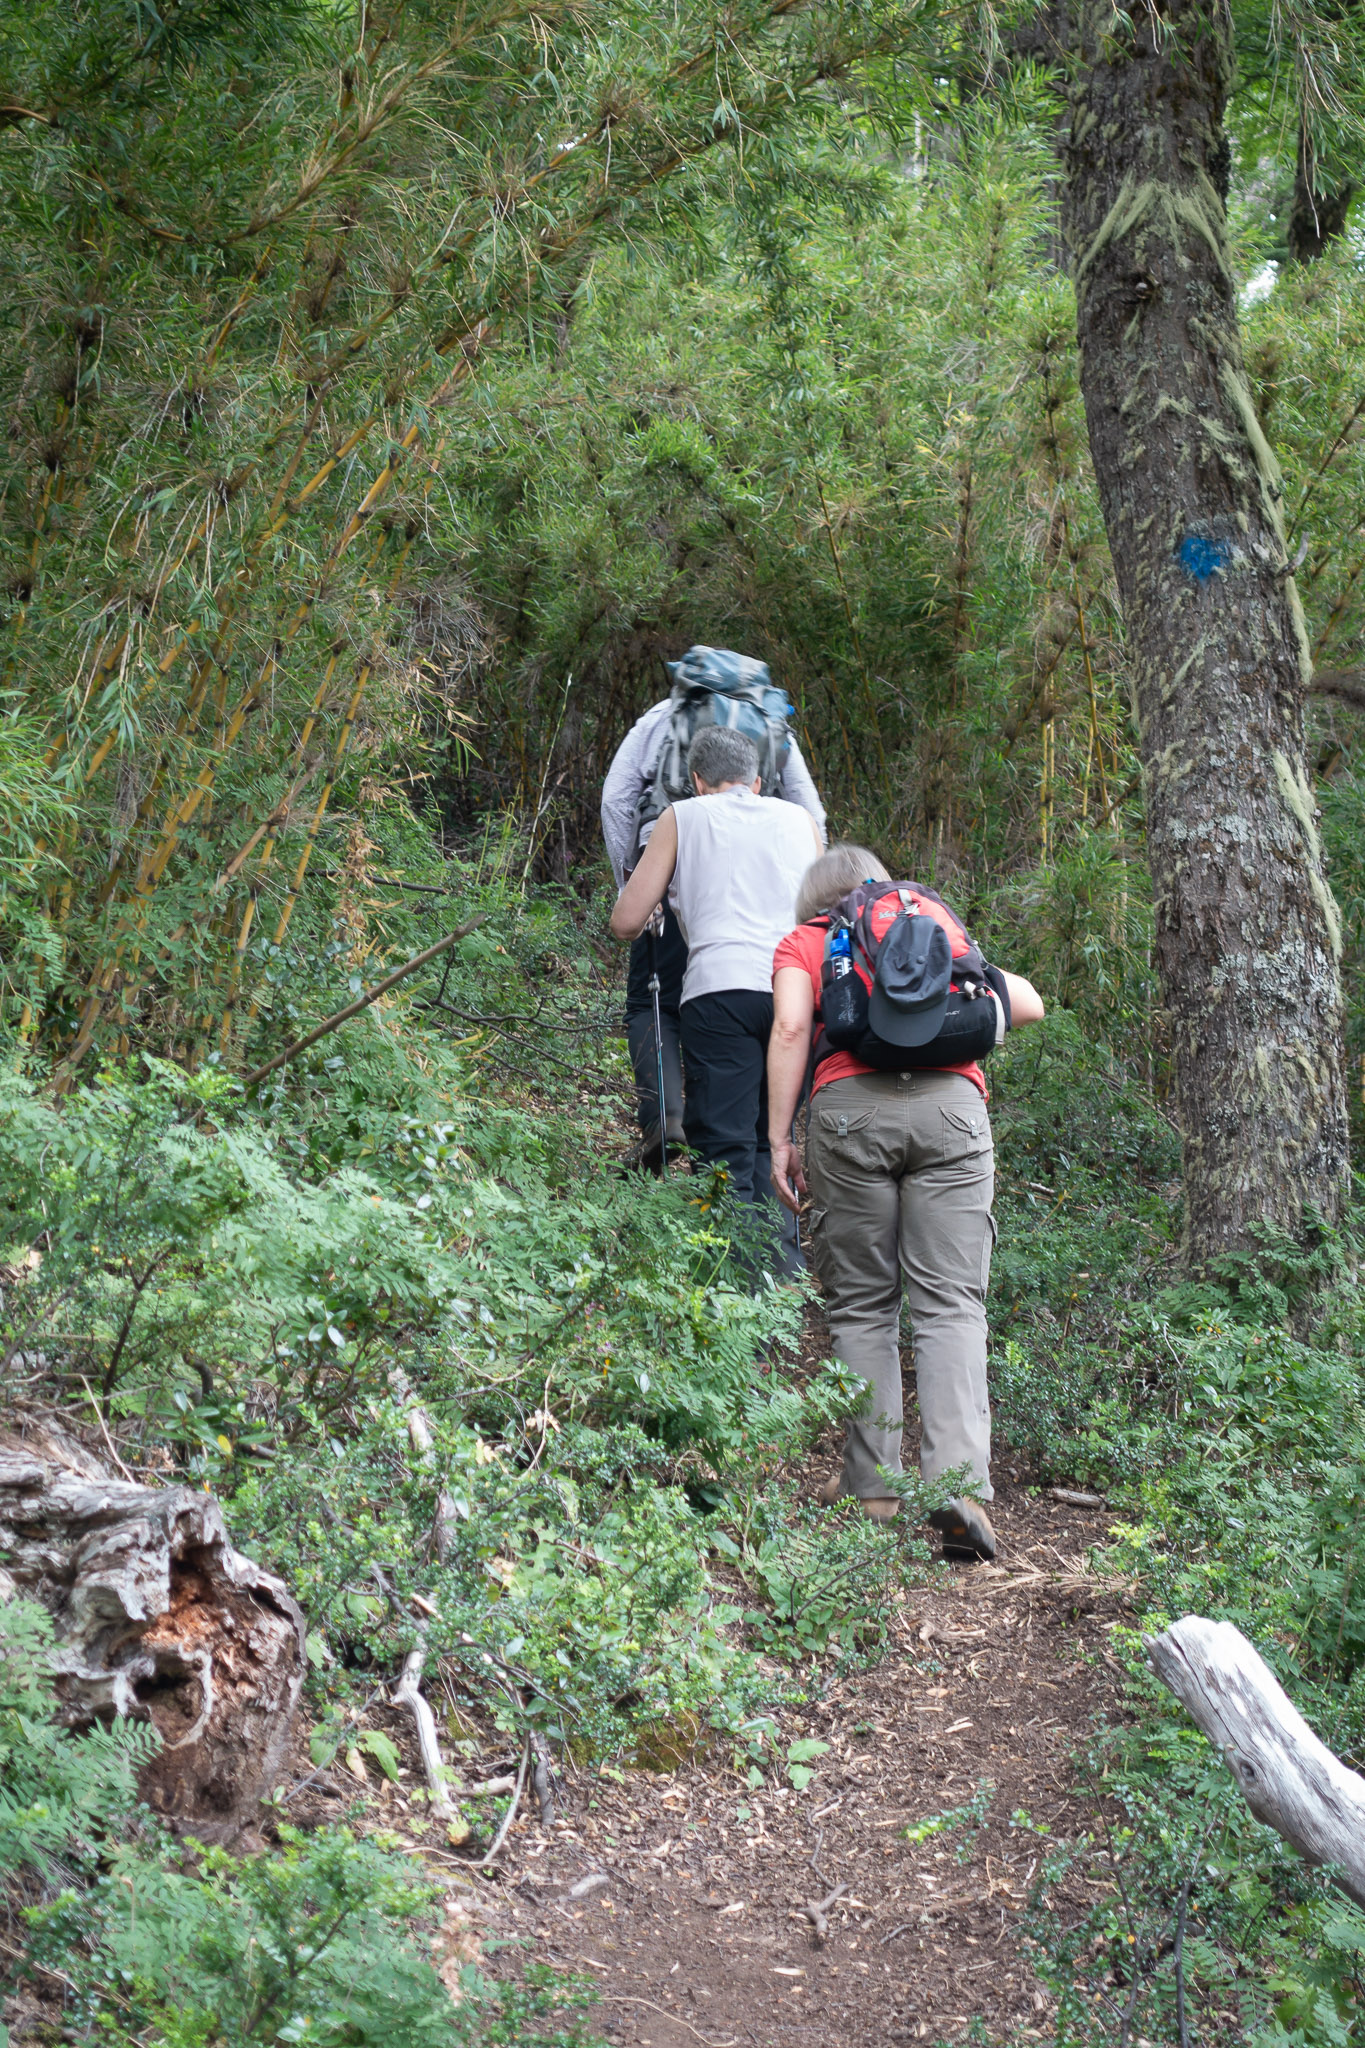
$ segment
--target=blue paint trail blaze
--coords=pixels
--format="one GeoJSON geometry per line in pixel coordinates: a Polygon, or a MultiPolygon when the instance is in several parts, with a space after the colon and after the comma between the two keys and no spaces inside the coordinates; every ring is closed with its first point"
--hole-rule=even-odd
{"type": "Polygon", "coordinates": [[[1189,533],[1181,542],[1178,551],[1178,559],[1182,568],[1199,583],[1205,583],[1225,568],[1231,559],[1233,550],[1229,542],[1189,533]]]}

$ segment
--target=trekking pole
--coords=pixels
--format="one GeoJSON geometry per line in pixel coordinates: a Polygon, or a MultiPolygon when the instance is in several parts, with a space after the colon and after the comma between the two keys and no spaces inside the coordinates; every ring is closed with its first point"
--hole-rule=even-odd
{"type": "Polygon", "coordinates": [[[651,972],[648,987],[651,995],[656,1048],[660,1153],[660,1177],[667,1177],[668,1170],[667,1149],[667,1123],[661,1013],[661,986],[657,964],[655,933],[651,927],[648,936],[649,961],[651,972]]]}

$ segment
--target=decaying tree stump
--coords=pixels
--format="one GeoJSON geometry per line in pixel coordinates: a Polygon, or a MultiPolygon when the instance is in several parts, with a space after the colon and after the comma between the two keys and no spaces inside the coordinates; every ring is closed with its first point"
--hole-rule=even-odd
{"type": "Polygon", "coordinates": [[[1148,1658],[1157,1675],[1181,1701],[1206,1736],[1221,1750],[1253,1815],[1273,1828],[1311,1863],[1337,1865],[1344,1890],[1365,1906],[1365,1779],[1337,1759],[1309,1728],[1252,1645],[1232,1624],[1190,1616],[1179,1620],[1158,1636],[1144,1639],[1148,1658]]]}
{"type": "Polygon", "coordinates": [[[0,1598],[22,1594],[42,1602],[55,1621],[57,1685],[73,1726],[124,1714],[152,1720],[163,1747],[141,1775],[141,1790],[149,1805],[178,1828],[209,1842],[227,1841],[251,1821],[280,1768],[305,1672],[303,1615],[281,1581],[236,1551],[228,1540],[220,1506],[211,1495],[182,1487],[148,1487],[117,1476],[66,1432],[48,1424],[0,1437],[0,1598]]]}

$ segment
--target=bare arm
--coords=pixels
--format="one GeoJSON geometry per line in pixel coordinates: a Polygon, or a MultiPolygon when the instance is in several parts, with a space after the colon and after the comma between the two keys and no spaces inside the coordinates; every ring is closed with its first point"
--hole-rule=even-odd
{"type": "Polygon", "coordinates": [[[611,932],[619,939],[629,941],[640,936],[667,890],[676,866],[678,844],[677,821],[671,805],[659,818],[639,862],[619,895],[610,920],[611,932]]]}
{"type": "Polygon", "coordinates": [[[1022,1025],[1043,1020],[1045,1013],[1044,1003],[1034,987],[1027,979],[1002,969],[1010,1000],[1010,1022],[1012,1030],[1022,1025]]]}
{"type": "Polygon", "coordinates": [[[808,1064],[814,1013],[814,993],[809,975],[803,968],[783,967],[774,976],[774,1019],[768,1050],[769,1139],[772,1162],[772,1183],[780,1201],[793,1212],[798,1211],[800,1195],[807,1190],[800,1154],[790,1135],[808,1064]]]}

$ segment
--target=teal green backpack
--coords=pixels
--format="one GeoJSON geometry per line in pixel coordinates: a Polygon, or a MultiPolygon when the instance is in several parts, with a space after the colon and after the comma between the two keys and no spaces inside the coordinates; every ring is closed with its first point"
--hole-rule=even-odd
{"type": "Polygon", "coordinates": [[[641,825],[653,822],[668,805],[694,795],[688,771],[690,747],[698,732],[714,725],[738,730],[752,740],[758,751],[762,795],[774,795],[791,748],[790,720],[794,710],[784,692],[772,683],[767,664],[732,651],[697,645],[679,660],[666,664],[673,679],[669,720],[651,778],[640,799],[638,814],[641,825]]]}

